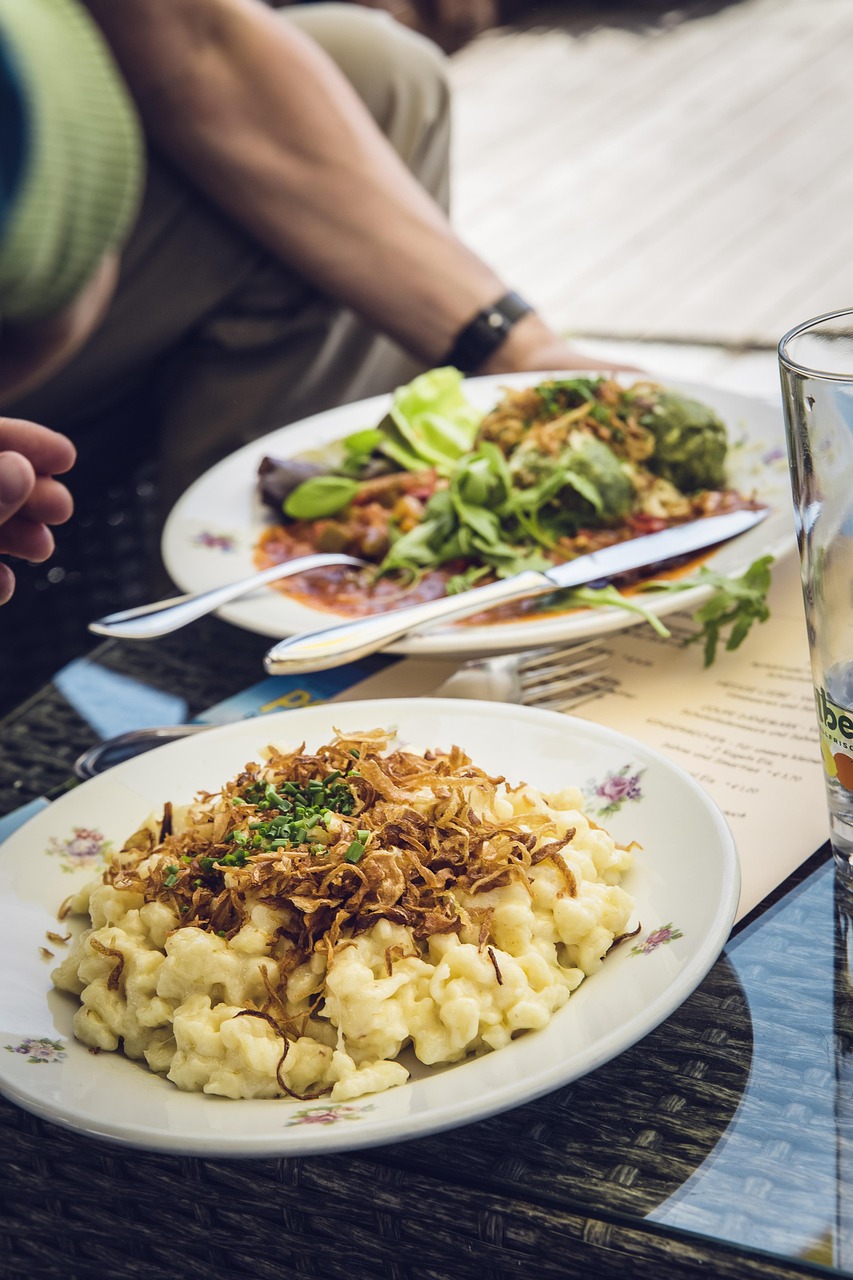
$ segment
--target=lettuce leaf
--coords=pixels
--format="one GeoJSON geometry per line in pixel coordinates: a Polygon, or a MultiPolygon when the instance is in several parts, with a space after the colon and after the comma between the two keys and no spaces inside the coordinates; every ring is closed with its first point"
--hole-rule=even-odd
{"type": "Polygon", "coordinates": [[[431,466],[441,475],[449,475],[456,461],[473,448],[482,414],[465,397],[461,388],[463,375],[451,366],[426,371],[395,392],[391,409],[379,425],[382,441],[377,448],[405,470],[415,471],[431,466]]]}

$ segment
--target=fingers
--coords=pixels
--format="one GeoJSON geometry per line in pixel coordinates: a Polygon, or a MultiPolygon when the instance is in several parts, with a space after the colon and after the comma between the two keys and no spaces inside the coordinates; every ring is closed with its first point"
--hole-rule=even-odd
{"type": "MultiPolygon", "coordinates": [[[[36,489],[37,478],[32,465],[23,455],[11,451],[0,453],[0,552],[16,555],[21,558],[37,561],[47,559],[53,548],[53,539],[46,525],[32,520],[21,514],[36,489]]],[[[0,605],[11,597],[14,587],[14,577],[8,566],[2,565],[0,569],[0,605]]]]}
{"type": "Polygon", "coordinates": [[[419,9],[428,28],[427,32],[450,52],[466,43],[482,32],[499,23],[499,10],[495,0],[429,0],[420,0],[419,9]]]}
{"type": "Polygon", "coordinates": [[[13,572],[4,564],[0,563],[0,606],[7,603],[13,594],[15,582],[13,572]]]}
{"type": "Polygon", "coordinates": [[[54,473],[62,474],[72,466],[76,457],[74,446],[65,436],[33,423],[7,418],[0,418],[0,479],[0,544],[5,552],[41,561],[53,549],[53,541],[47,531],[39,532],[38,525],[64,524],[73,514],[73,500],[67,486],[53,478],[54,473]],[[35,551],[36,555],[30,556],[27,549],[35,551]]]}
{"type": "Polygon", "coordinates": [[[73,465],[76,458],[76,451],[71,441],[63,435],[38,424],[23,420],[0,417],[0,451],[13,451],[28,459],[36,473],[46,476],[66,473],[73,465]]]}
{"type": "Polygon", "coordinates": [[[0,453],[0,525],[6,524],[25,504],[32,495],[36,484],[36,474],[31,462],[20,453],[11,451],[0,453]]]}
{"type": "Polygon", "coordinates": [[[73,500],[68,489],[65,485],[49,476],[37,476],[33,490],[30,497],[21,509],[20,514],[30,520],[52,525],[63,524],[72,516],[74,507],[73,500]]]}
{"type": "Polygon", "coordinates": [[[54,538],[46,524],[28,519],[21,514],[12,518],[0,526],[0,554],[10,555],[34,563],[42,563],[51,556],[55,548],[54,538]]]}
{"type": "MultiPolygon", "coordinates": [[[[73,500],[65,485],[53,478],[57,474],[63,474],[73,466],[76,456],[73,444],[64,436],[40,425],[26,421],[0,417],[0,553],[36,563],[47,561],[56,546],[49,526],[67,521],[73,512],[73,500]]],[[[14,574],[6,564],[0,564],[0,605],[5,604],[13,593],[15,583],[14,574]]]]}
{"type": "Polygon", "coordinates": [[[497,4],[492,0],[466,0],[462,3],[457,0],[436,0],[435,6],[437,22],[451,29],[458,28],[473,34],[478,33],[498,24],[499,12],[497,4]]]}
{"type": "Polygon", "coordinates": [[[9,451],[0,453],[0,547],[8,553],[25,555],[24,551],[13,550],[10,544],[14,540],[15,546],[41,548],[47,545],[47,539],[36,531],[40,525],[65,523],[73,513],[73,499],[65,485],[49,476],[36,475],[31,462],[20,454],[9,451]]]}
{"type": "MultiPolygon", "coordinates": [[[[14,451],[0,452],[0,553],[41,564],[52,554],[55,544],[48,525],[64,523],[71,515],[74,507],[71,496],[65,485],[49,476],[36,474],[29,459],[14,451]]],[[[8,582],[4,573],[0,582],[0,597],[8,582]]],[[[61,460],[61,451],[53,451],[51,455],[61,460]]]]}

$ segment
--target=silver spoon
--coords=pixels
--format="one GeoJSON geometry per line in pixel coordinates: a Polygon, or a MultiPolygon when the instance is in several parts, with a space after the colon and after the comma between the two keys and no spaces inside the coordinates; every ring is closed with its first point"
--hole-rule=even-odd
{"type": "Polygon", "coordinates": [[[157,726],[128,731],[90,747],[79,756],[72,767],[78,779],[87,780],[108,769],[150,749],[213,727],[205,722],[162,726],[157,726]]]}
{"type": "Polygon", "coordinates": [[[155,638],[170,633],[211,612],[239,596],[277,580],[313,569],[335,565],[346,565],[361,568],[367,567],[367,562],[347,555],[332,553],[317,553],[274,565],[251,576],[199,593],[191,593],[116,612],[89,623],[88,630],[99,635],[116,638],[143,639],[155,638]]]}

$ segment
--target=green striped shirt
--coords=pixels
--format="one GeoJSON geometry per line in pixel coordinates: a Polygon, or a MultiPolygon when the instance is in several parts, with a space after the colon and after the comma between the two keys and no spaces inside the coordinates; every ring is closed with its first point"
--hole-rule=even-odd
{"type": "MultiPolygon", "coordinates": [[[[91,276],[105,252],[122,244],[137,211],[143,172],[141,129],[129,95],[102,36],[86,11],[74,0],[0,0],[0,40],[23,107],[24,159],[0,225],[0,318],[25,322],[45,317],[67,305],[91,276]]],[[[12,144],[8,137],[2,139],[4,147],[12,144]]]]}

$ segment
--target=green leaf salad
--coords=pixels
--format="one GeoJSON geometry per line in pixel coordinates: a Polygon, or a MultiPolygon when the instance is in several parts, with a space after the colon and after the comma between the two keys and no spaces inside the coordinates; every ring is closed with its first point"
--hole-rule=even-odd
{"type": "MultiPolygon", "coordinates": [[[[279,520],[263,537],[257,553],[262,565],[314,550],[341,551],[364,558],[374,566],[369,572],[345,570],[312,593],[312,603],[347,615],[378,611],[432,596],[468,589],[485,580],[509,576],[528,568],[546,568],[608,545],[676,524],[753,504],[726,485],[727,428],[709,406],[645,380],[626,387],[610,378],[585,376],[550,379],[520,390],[507,389],[492,410],[484,414],[467,401],[461,373],[451,367],[428,371],[396,391],[385,418],[347,437],[322,460],[263,461],[259,490],[279,520]]],[[[708,661],[713,659],[723,628],[730,628],[728,647],[734,647],[762,615],[769,571],[767,563],[739,586],[707,573],[654,586],[678,591],[701,584],[714,586],[715,595],[700,613],[708,661]]],[[[592,604],[616,604],[643,613],[663,634],[665,629],[636,595],[625,597],[613,584],[604,590],[556,593],[550,607],[564,609],[592,604]]]]}

